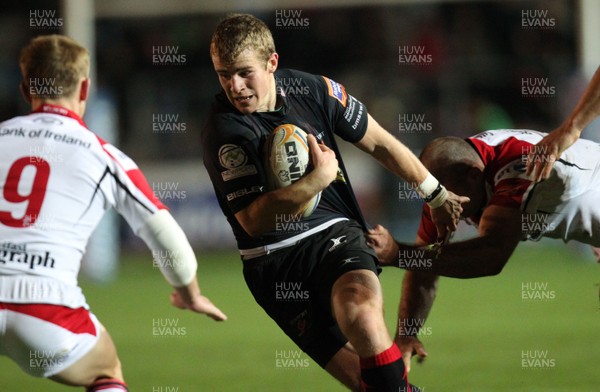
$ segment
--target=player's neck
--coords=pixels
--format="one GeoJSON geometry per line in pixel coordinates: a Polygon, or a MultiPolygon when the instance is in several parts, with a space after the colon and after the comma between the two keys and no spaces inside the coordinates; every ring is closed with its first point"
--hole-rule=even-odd
{"type": "Polygon", "coordinates": [[[38,109],[45,104],[57,106],[67,109],[76,114],[81,118],[82,118],[85,111],[85,101],[77,102],[73,100],[69,99],[33,99],[31,102],[31,107],[33,111],[38,109]]]}
{"type": "Polygon", "coordinates": [[[276,82],[275,84],[275,80],[273,77],[273,84],[271,90],[271,96],[270,101],[268,107],[268,111],[272,112],[274,111],[278,111],[282,108],[283,104],[283,100],[281,98],[277,93],[276,82]]]}

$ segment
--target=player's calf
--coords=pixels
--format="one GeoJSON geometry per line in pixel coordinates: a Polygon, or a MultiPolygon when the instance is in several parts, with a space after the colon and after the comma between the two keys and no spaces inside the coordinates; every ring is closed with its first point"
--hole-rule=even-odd
{"type": "Polygon", "coordinates": [[[360,372],[363,391],[391,391],[395,392],[402,391],[411,392],[411,387],[408,382],[406,370],[399,348],[392,342],[383,318],[383,305],[381,289],[378,279],[372,271],[364,270],[356,270],[343,274],[335,283],[332,290],[332,301],[334,314],[341,330],[355,348],[360,358],[360,372]]]}

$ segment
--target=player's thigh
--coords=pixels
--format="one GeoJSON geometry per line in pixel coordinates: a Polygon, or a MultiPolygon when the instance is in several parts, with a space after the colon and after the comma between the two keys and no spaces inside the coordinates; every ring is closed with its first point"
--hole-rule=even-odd
{"type": "Polygon", "coordinates": [[[358,355],[349,342],[348,343],[336,353],[327,364],[325,370],[352,391],[361,391],[361,375],[360,364],[358,355]]]}
{"type": "MultiPolygon", "coordinates": [[[[97,346],[100,339],[100,324],[94,315],[84,308],[73,309],[63,306],[44,304],[22,304],[2,303],[0,312],[4,321],[2,331],[2,353],[10,358],[20,366],[22,370],[33,376],[42,377],[52,377],[70,367],[79,361],[97,346]]],[[[69,384],[86,385],[77,378],[71,381],[67,380],[69,384]]]]}
{"type": "Polygon", "coordinates": [[[100,324],[100,333],[99,338],[95,346],[84,356],[73,364],[50,378],[58,382],[71,385],[89,385],[99,378],[111,378],[123,381],[124,380],[120,363],[114,343],[107,330],[100,324]]]}

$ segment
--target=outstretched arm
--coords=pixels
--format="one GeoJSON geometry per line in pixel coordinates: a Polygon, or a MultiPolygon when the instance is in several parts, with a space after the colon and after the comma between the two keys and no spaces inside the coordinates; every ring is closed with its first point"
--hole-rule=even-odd
{"type": "Polygon", "coordinates": [[[195,255],[182,229],[167,210],[162,209],[153,214],[137,234],[143,239],[152,251],[162,274],[175,290],[171,297],[171,301],[174,306],[204,314],[218,321],[222,321],[227,319],[226,315],[207,298],[201,295],[196,276],[197,268],[197,263],[195,255]]]}
{"type": "Polygon", "coordinates": [[[584,128],[600,114],[600,66],[596,71],[586,90],[574,109],[564,122],[533,147],[528,155],[527,168],[527,175],[530,175],[536,181],[540,181],[548,178],[554,163],[566,149],[572,145],[580,136],[584,128]]]}
{"type": "Polygon", "coordinates": [[[364,136],[355,146],[370,154],[388,170],[411,184],[428,203],[432,209],[432,217],[437,229],[439,238],[444,238],[448,231],[454,231],[459,221],[463,203],[468,203],[470,198],[456,195],[446,190],[429,172],[416,156],[406,146],[384,129],[369,115],[367,130],[364,136]]]}
{"type": "Polygon", "coordinates": [[[418,271],[406,271],[403,279],[401,296],[398,309],[398,322],[395,340],[401,351],[408,372],[410,369],[411,357],[416,354],[421,362],[428,354],[418,337],[424,326],[426,320],[429,314],[436,296],[438,284],[438,276],[430,273],[418,271]]]}
{"type": "Polygon", "coordinates": [[[480,236],[471,240],[445,245],[439,254],[437,250],[427,250],[425,241],[418,236],[415,246],[402,245],[395,241],[388,230],[381,226],[377,226],[368,233],[369,244],[375,250],[382,265],[396,266],[411,269],[405,273],[402,285],[402,292],[398,310],[398,325],[395,340],[402,353],[406,368],[410,372],[410,360],[414,354],[423,360],[428,354],[418,337],[429,314],[436,296],[438,284],[438,275],[462,278],[471,278],[498,274],[501,271],[521,238],[521,211],[504,207],[490,206],[485,211],[480,221],[480,236]],[[411,261],[406,257],[416,259],[411,261]]]}
{"type": "Polygon", "coordinates": [[[389,232],[379,226],[369,232],[369,241],[376,253],[382,265],[395,266],[408,270],[425,271],[436,275],[459,278],[473,278],[498,274],[507,262],[522,237],[522,216],[520,210],[493,205],[486,208],[479,224],[479,236],[475,238],[442,246],[441,249],[428,249],[421,246],[400,244],[391,239],[389,232]]]}
{"type": "Polygon", "coordinates": [[[182,309],[187,309],[198,313],[205,314],[213,319],[217,321],[223,321],[227,319],[227,316],[206,297],[201,295],[196,276],[194,276],[193,280],[187,285],[179,287],[175,287],[175,291],[171,295],[171,302],[173,306],[182,309]]]}
{"type": "MultiPolygon", "coordinates": [[[[406,369],[410,371],[412,355],[418,355],[420,361],[428,355],[422,343],[418,337],[428,316],[436,296],[438,280],[438,276],[427,271],[406,271],[403,278],[400,301],[398,307],[398,322],[395,337],[395,341],[402,354],[406,369]]],[[[385,264],[393,264],[399,255],[399,245],[392,237],[390,232],[380,224],[373,229],[369,231],[368,238],[370,246],[374,248],[380,260],[385,260],[385,264]]],[[[416,246],[423,247],[428,244],[417,235],[416,246]]]]}

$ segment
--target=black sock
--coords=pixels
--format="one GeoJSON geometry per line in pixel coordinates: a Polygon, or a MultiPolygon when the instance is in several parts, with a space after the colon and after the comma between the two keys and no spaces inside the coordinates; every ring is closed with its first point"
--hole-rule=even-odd
{"type": "Polygon", "coordinates": [[[360,360],[362,385],[365,392],[418,392],[418,390],[412,389],[409,383],[405,368],[399,348],[394,343],[390,348],[379,354],[373,357],[360,360]]]}

